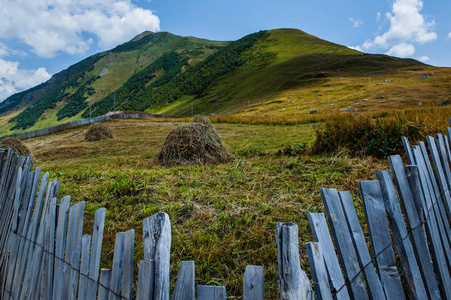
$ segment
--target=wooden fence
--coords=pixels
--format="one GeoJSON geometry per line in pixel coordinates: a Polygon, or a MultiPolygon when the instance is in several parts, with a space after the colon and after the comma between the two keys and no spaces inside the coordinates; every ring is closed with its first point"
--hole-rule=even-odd
{"type": "MultiPolygon", "coordinates": [[[[390,170],[376,172],[377,180],[358,182],[368,232],[369,248],[355,208],[358,204],[352,200],[351,192],[325,188],[321,190],[329,227],[324,213],[309,213],[309,219],[315,242],[306,243],[314,290],[305,272],[300,268],[298,228],[295,223],[277,223],[275,234],[278,252],[279,286],[279,298],[284,300],[317,299],[451,299],[451,232],[449,218],[451,211],[451,153],[450,145],[451,127],[447,137],[438,133],[435,137],[427,137],[428,152],[423,141],[411,148],[407,139],[402,137],[409,165],[404,165],[400,155],[389,156],[390,170]]],[[[15,152],[0,149],[0,262],[0,299],[169,299],[171,230],[169,216],[164,213],[157,213],[143,221],[144,260],[139,262],[138,282],[134,289],[133,274],[135,233],[133,229],[116,234],[112,269],[99,269],[105,217],[105,208],[96,210],[92,234],[82,234],[85,202],[71,204],[69,195],[58,200],[59,182],[55,179],[50,181],[48,172],[41,176],[40,166],[33,169],[31,158],[19,157],[15,152]]],[[[226,289],[222,286],[195,285],[194,261],[183,261],[180,266],[171,299],[226,300],[226,289]]],[[[243,280],[243,300],[264,299],[264,270],[262,266],[246,266],[243,280]]]]}
{"type": "Polygon", "coordinates": [[[150,118],[173,118],[175,117],[163,114],[154,114],[138,113],[134,114],[118,113],[113,113],[111,114],[105,115],[92,118],[88,118],[64,123],[50,127],[29,131],[22,132],[9,135],[9,136],[18,138],[19,139],[27,139],[46,135],[62,131],[68,129],[86,125],[93,123],[101,122],[105,122],[111,119],[127,119],[150,118]]]}

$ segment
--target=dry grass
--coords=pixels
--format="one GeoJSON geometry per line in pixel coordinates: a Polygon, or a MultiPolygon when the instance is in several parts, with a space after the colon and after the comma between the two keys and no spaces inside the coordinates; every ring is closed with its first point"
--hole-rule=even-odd
{"type": "Polygon", "coordinates": [[[114,139],[114,135],[113,132],[110,127],[104,124],[100,123],[95,123],[89,128],[85,135],[85,141],[88,142],[92,142],[105,140],[114,139]]]}
{"type": "Polygon", "coordinates": [[[170,131],[186,123],[158,122],[143,120],[115,120],[107,123],[115,133],[117,139],[88,143],[84,142],[85,127],[70,130],[25,141],[35,154],[40,166],[61,182],[60,197],[70,194],[73,202],[86,201],[84,232],[90,234],[95,208],[107,207],[101,267],[111,268],[115,233],[132,228],[136,229],[135,260],[135,272],[139,261],[143,259],[142,240],[142,220],[156,212],[163,211],[169,214],[172,226],[171,278],[175,278],[181,260],[194,260],[196,265],[196,279],[198,284],[222,284],[226,286],[230,300],[242,296],[242,275],[247,264],[263,265],[265,269],[265,289],[266,299],[277,299],[277,250],[274,232],[276,222],[294,222],[299,225],[301,263],[304,270],[309,270],[305,243],[313,240],[307,217],[309,212],[324,212],[319,191],[321,187],[334,187],[340,190],[350,190],[359,209],[357,181],[375,179],[373,171],[387,168],[387,161],[366,157],[352,157],[343,152],[328,156],[312,156],[301,153],[286,152],[280,151],[301,144],[313,143],[315,129],[310,124],[286,126],[215,123],[216,131],[235,158],[226,164],[166,168],[151,163],[170,131]]]}
{"type": "Polygon", "coordinates": [[[23,143],[18,139],[14,137],[8,137],[0,139],[0,148],[6,150],[11,149],[15,152],[19,152],[19,155],[27,157],[31,155],[32,153],[30,149],[23,143]]]}
{"type": "Polygon", "coordinates": [[[194,117],[193,122],[196,123],[200,123],[210,128],[214,129],[213,125],[209,118],[203,115],[198,115],[194,117]]]}
{"type": "Polygon", "coordinates": [[[232,159],[232,155],[227,151],[220,138],[212,126],[205,125],[200,122],[194,122],[179,127],[171,131],[166,138],[161,150],[157,153],[154,159],[154,163],[164,166],[181,166],[200,165],[220,163],[226,162],[232,159]]]}

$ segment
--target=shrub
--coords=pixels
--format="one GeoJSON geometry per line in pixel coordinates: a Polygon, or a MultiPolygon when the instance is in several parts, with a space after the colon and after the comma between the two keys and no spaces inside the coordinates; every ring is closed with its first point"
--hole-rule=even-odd
{"type": "Polygon", "coordinates": [[[330,152],[334,152],[340,149],[345,148],[355,154],[364,154],[371,155],[382,158],[388,155],[400,153],[403,151],[403,147],[401,137],[404,136],[414,143],[420,140],[424,140],[427,134],[439,133],[435,122],[430,123],[434,114],[426,115],[420,118],[418,114],[412,114],[407,112],[389,116],[385,118],[372,118],[367,116],[337,115],[327,120],[316,129],[316,140],[312,149],[312,153],[330,152]]]}

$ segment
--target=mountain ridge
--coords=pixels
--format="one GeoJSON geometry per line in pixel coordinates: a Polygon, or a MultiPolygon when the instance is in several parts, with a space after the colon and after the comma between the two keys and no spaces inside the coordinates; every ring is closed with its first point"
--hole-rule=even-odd
{"type": "MultiPolygon", "coordinates": [[[[286,101],[295,94],[304,95],[305,102],[297,108],[304,111],[319,98],[324,99],[324,89],[329,85],[343,93],[340,97],[354,101],[370,92],[354,82],[365,76],[390,73],[394,76],[407,76],[413,72],[422,72],[426,68],[433,70],[438,69],[411,59],[403,59],[382,55],[366,54],[350,48],[320,39],[297,29],[275,29],[251,34],[236,41],[226,42],[179,36],[166,32],[144,32],[110,50],[95,54],[54,75],[45,83],[9,97],[0,105],[0,129],[9,133],[30,129],[36,129],[85,117],[101,115],[114,110],[142,111],[184,116],[190,115],[196,106],[196,113],[213,114],[239,114],[250,110],[251,101],[257,112],[274,111],[280,112],[283,108],[266,104],[276,101],[286,101]],[[345,94],[344,81],[358,89],[359,93],[345,94]],[[340,78],[341,84],[335,79],[340,78]]],[[[449,93],[440,86],[439,97],[448,97],[449,93]]]]}

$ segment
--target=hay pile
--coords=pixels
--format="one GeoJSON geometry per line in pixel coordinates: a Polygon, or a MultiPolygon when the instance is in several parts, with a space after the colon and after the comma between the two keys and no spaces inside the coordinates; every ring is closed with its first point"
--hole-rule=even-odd
{"type": "Polygon", "coordinates": [[[205,125],[213,129],[214,129],[213,125],[209,118],[203,115],[196,115],[193,120],[194,123],[200,123],[205,125]]]}
{"type": "Polygon", "coordinates": [[[0,148],[3,149],[7,150],[10,148],[15,152],[19,151],[19,155],[27,157],[31,155],[31,150],[18,139],[14,137],[7,137],[0,140],[0,148]]]}
{"type": "Polygon", "coordinates": [[[231,159],[232,155],[227,151],[220,138],[212,126],[210,127],[198,122],[194,122],[174,129],[168,134],[162,148],[154,159],[154,163],[165,166],[182,166],[197,165],[212,164],[220,162],[225,162],[231,159]]]}
{"type": "Polygon", "coordinates": [[[85,135],[85,141],[87,142],[91,142],[105,140],[114,139],[114,135],[110,127],[106,125],[98,123],[96,123],[89,128],[85,135]]]}

